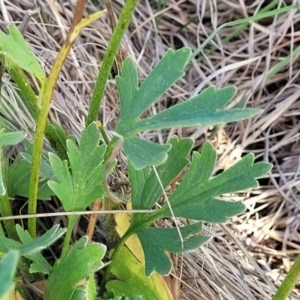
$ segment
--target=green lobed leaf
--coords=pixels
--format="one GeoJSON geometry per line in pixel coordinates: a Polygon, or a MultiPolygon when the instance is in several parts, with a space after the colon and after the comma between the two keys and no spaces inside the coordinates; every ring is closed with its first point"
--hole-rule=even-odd
{"type": "Polygon", "coordinates": [[[262,112],[260,109],[242,108],[223,110],[222,109],[227,103],[231,101],[236,91],[236,87],[228,87],[218,90],[214,87],[209,87],[200,94],[193,98],[169,108],[151,117],[139,120],[135,122],[130,126],[129,125],[126,134],[132,135],[147,130],[153,130],[176,127],[205,126],[212,126],[225,123],[243,120],[262,112]]]}
{"type": "MultiPolygon", "coordinates": [[[[30,254],[24,255],[33,262],[30,266],[29,272],[32,273],[37,273],[50,274],[51,268],[51,266],[41,253],[39,251],[30,254]]],[[[27,244],[34,241],[30,234],[29,234],[27,230],[24,230],[21,226],[17,225],[16,224],[16,229],[20,239],[23,244],[27,244]]]]}
{"type": "Polygon", "coordinates": [[[0,261],[0,299],[3,299],[6,294],[11,290],[14,288],[14,275],[16,271],[18,259],[19,259],[19,252],[15,250],[10,250],[0,261]]]}
{"type": "Polygon", "coordinates": [[[26,137],[26,133],[24,132],[7,132],[9,133],[4,133],[0,134],[0,145],[2,146],[15,145],[19,143],[26,137]]]}
{"type": "MultiPolygon", "coordinates": [[[[148,167],[137,171],[130,162],[129,167],[129,173],[132,191],[132,195],[131,200],[133,209],[151,209],[162,193],[162,190],[159,182],[154,172],[150,172],[150,168],[148,167]]],[[[187,138],[179,140],[178,137],[174,137],[168,142],[172,147],[168,154],[167,161],[155,168],[162,184],[165,188],[175,179],[189,162],[190,161],[186,158],[189,154],[193,144],[192,140],[187,138]]]]}
{"type": "Polygon", "coordinates": [[[54,226],[43,235],[33,240],[27,231],[24,230],[20,225],[16,225],[16,229],[22,243],[16,241],[2,236],[0,236],[0,252],[7,253],[11,250],[18,250],[20,257],[24,256],[28,259],[33,262],[30,267],[30,272],[33,273],[37,272],[41,272],[45,274],[49,274],[51,267],[48,263],[40,253],[44,249],[48,247],[52,244],[58,239],[65,233],[66,229],[61,229],[58,224],[54,226]]]}
{"type": "MultiPolygon", "coordinates": [[[[254,163],[254,156],[249,154],[243,158],[237,163],[227,170],[223,172],[218,176],[212,177],[216,161],[216,152],[210,142],[206,142],[203,146],[201,153],[194,152],[191,166],[187,174],[178,187],[169,198],[173,212],[175,216],[211,222],[224,222],[228,218],[244,211],[244,205],[240,202],[235,202],[225,201],[215,198],[227,193],[231,193],[251,188],[257,187],[258,183],[256,179],[264,175],[270,171],[272,165],[264,162],[254,163]]],[[[166,203],[159,213],[164,216],[172,216],[166,203]]]]}
{"type": "MultiPolygon", "coordinates": [[[[43,179],[51,180],[55,179],[55,176],[47,158],[42,157],[42,159],[40,169],[40,177],[43,179]]],[[[26,161],[31,165],[32,161],[32,155],[28,153],[22,152],[20,154],[22,158],[26,161]]],[[[25,147],[28,148],[28,146],[25,147]]]]}
{"type": "MultiPolygon", "coordinates": [[[[54,243],[57,240],[66,232],[66,228],[58,228],[61,226],[58,224],[56,225],[55,225],[44,234],[41,236],[33,240],[29,241],[24,244],[18,249],[20,252],[20,256],[23,256],[31,254],[37,253],[48,247],[54,243]]],[[[25,232],[20,225],[16,224],[16,228],[19,235],[21,233],[20,239],[25,238],[25,232]]]]}
{"type": "Polygon", "coordinates": [[[167,153],[171,147],[170,145],[161,145],[157,144],[144,140],[134,137],[126,138],[125,137],[123,149],[128,158],[137,170],[144,168],[146,166],[156,166],[164,162],[167,158],[167,153]]]}
{"type": "Polygon", "coordinates": [[[86,282],[85,280],[92,276],[98,270],[104,267],[105,265],[102,261],[106,251],[106,246],[99,243],[89,243],[86,236],[75,242],[75,243],[67,253],[60,259],[56,262],[49,277],[48,278],[45,290],[44,299],[47,300],[61,300],[70,299],[71,300],[84,299],[88,298],[78,298],[83,296],[86,286],[86,282]]]}
{"type": "MultiPolygon", "coordinates": [[[[7,168],[7,192],[9,197],[13,198],[16,196],[20,196],[28,198],[29,192],[29,186],[31,167],[31,158],[29,154],[30,162],[19,157],[15,158],[14,162],[7,168]]],[[[43,169],[45,168],[41,167],[41,175],[39,180],[38,199],[43,200],[50,200],[54,194],[47,184],[47,180],[52,179],[54,175],[52,171],[52,177],[48,178],[43,177],[44,173],[43,169]]],[[[42,160],[42,167],[47,163],[42,160]]],[[[23,153],[27,158],[27,154],[23,153]]]]}
{"type": "Polygon", "coordinates": [[[62,203],[65,210],[70,211],[83,210],[91,203],[104,195],[104,188],[102,183],[104,170],[103,157],[107,147],[104,145],[99,146],[100,139],[100,135],[95,123],[92,123],[89,127],[82,132],[81,138],[79,143],[79,147],[71,140],[67,140],[68,156],[70,163],[70,171],[67,161],[61,161],[61,159],[52,153],[49,153],[49,160],[58,181],[49,181],[48,185],[58,197],[62,203]]]}
{"type": "MultiPolygon", "coordinates": [[[[34,75],[39,79],[41,83],[44,83],[46,79],[45,75],[37,59],[33,53],[28,46],[22,35],[19,30],[16,26],[9,26],[8,31],[9,29],[9,34],[6,34],[0,31],[0,53],[6,57],[12,60],[23,69],[28,72],[34,75]]],[[[9,63],[8,62],[6,68],[10,68],[9,63]]]]}
{"type": "Polygon", "coordinates": [[[120,117],[117,132],[122,134],[125,129],[127,131],[126,124],[130,123],[139,117],[145,110],[174,84],[184,74],[183,70],[188,61],[188,59],[191,54],[190,48],[185,47],[175,51],[169,48],[165,55],[156,66],[140,86],[138,88],[138,74],[133,62],[128,57],[125,61],[122,70],[122,75],[117,77],[116,80],[118,90],[120,97],[120,117]]]}
{"type": "MultiPolygon", "coordinates": [[[[153,215],[134,214],[131,224],[126,234],[136,234],[139,238],[143,247],[146,263],[146,274],[150,275],[155,270],[161,274],[166,274],[170,271],[171,263],[165,251],[177,253],[194,249],[206,242],[208,237],[194,235],[201,230],[201,223],[179,228],[185,242],[180,241],[180,236],[176,228],[161,228],[147,227],[156,219],[173,216],[196,220],[211,222],[224,222],[227,218],[240,213],[244,210],[244,205],[240,202],[223,201],[219,197],[226,193],[231,193],[255,187],[259,184],[256,179],[270,172],[271,164],[262,162],[254,163],[254,158],[252,154],[246,156],[233,166],[219,175],[213,176],[217,156],[216,152],[210,142],[205,142],[200,153],[194,152],[189,170],[173,193],[168,197],[172,210],[172,215],[167,203],[153,215]]],[[[161,186],[155,182],[156,175],[149,167],[141,170],[135,170],[133,166],[129,164],[129,175],[132,186],[132,205],[134,209],[150,209],[162,194],[161,186]]],[[[168,159],[161,165],[156,168],[161,182],[165,189],[173,178],[177,176],[187,163],[186,157],[191,147],[190,141],[171,139],[172,148],[169,153],[168,159]]]]}
{"type": "Polygon", "coordinates": [[[71,135],[67,135],[66,133],[60,124],[54,121],[50,126],[52,127],[54,133],[60,142],[62,146],[63,146],[66,151],[67,149],[67,140],[73,140],[71,141],[75,142],[75,137],[71,135]]]}
{"type": "Polygon", "coordinates": [[[200,232],[202,228],[201,223],[197,223],[179,228],[183,240],[182,242],[177,228],[159,228],[149,227],[137,232],[137,234],[141,242],[144,252],[146,265],[145,267],[147,276],[150,276],[154,270],[163,275],[167,275],[171,271],[172,265],[170,260],[166,252],[167,251],[174,253],[182,253],[196,249],[208,241],[210,237],[206,236],[200,236],[194,235],[200,232]]]}

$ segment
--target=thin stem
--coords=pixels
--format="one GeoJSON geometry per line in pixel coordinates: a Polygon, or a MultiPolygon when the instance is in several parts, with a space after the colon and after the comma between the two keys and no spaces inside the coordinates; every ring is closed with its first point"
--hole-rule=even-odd
{"type": "MultiPolygon", "coordinates": [[[[58,78],[59,74],[75,40],[80,31],[75,30],[82,17],[85,1],[78,1],[75,10],[73,21],[66,40],[62,46],[54,63],[48,79],[45,85],[45,89],[41,97],[41,108],[37,118],[37,121],[34,139],[30,183],[29,191],[28,210],[28,214],[35,214],[36,212],[37,201],[38,185],[40,166],[43,146],[43,142],[51,100],[58,78]]],[[[28,219],[28,230],[32,237],[36,238],[36,218],[28,219]]]]}
{"type": "Polygon", "coordinates": [[[300,278],[300,256],[299,254],[295,261],[287,275],[275,294],[272,299],[275,300],[283,300],[287,299],[287,298],[292,291],[295,286],[300,278]]]}
{"type": "Polygon", "coordinates": [[[230,27],[243,24],[246,23],[259,20],[265,18],[280,14],[281,13],[287,12],[293,9],[298,9],[299,7],[295,5],[293,6],[288,6],[278,9],[273,10],[266,12],[260,13],[253,16],[233,21],[225,23],[220,26],[209,35],[209,36],[201,45],[191,56],[190,61],[196,57],[209,43],[218,33],[220,31],[224,28],[226,27],[230,27]]]}
{"type": "MultiPolygon", "coordinates": [[[[8,197],[6,185],[6,167],[5,163],[6,163],[3,157],[2,149],[0,146],[0,158],[1,162],[0,163],[0,167],[3,166],[0,169],[0,172],[2,172],[2,178],[5,189],[6,187],[6,191],[5,195],[0,196],[0,211],[3,217],[4,216],[11,216],[12,214],[11,204],[8,197]]],[[[15,240],[19,240],[15,227],[15,223],[14,220],[6,220],[8,221],[4,221],[5,228],[7,232],[9,237],[15,240]]]]}
{"type": "MultiPolygon", "coordinates": [[[[9,60],[9,68],[7,68],[10,75],[21,91],[23,96],[23,100],[27,106],[34,120],[37,121],[37,117],[40,109],[37,102],[37,97],[28,80],[26,76],[20,67],[15,63],[11,60],[9,60]]],[[[45,134],[50,144],[56,152],[61,159],[65,159],[67,156],[66,152],[61,142],[56,135],[52,126],[50,122],[47,119],[45,134]]],[[[8,60],[8,58],[5,59],[8,60]]]]}
{"type": "Polygon", "coordinates": [[[111,270],[115,260],[117,256],[121,250],[124,245],[126,241],[131,235],[132,234],[128,234],[128,236],[125,232],[125,234],[120,241],[114,251],[110,259],[111,261],[111,262],[107,267],[105,270],[105,272],[101,282],[100,289],[100,295],[103,295],[105,291],[105,285],[107,282],[111,273],[111,270]]]}
{"type": "Polygon", "coordinates": [[[61,258],[64,255],[68,248],[70,244],[73,230],[75,224],[78,218],[78,217],[71,216],[68,218],[68,222],[67,231],[64,240],[63,244],[61,258]]]}
{"type": "Polygon", "coordinates": [[[98,75],[90,105],[89,111],[86,122],[86,127],[88,127],[92,122],[97,120],[100,106],[104,93],[107,80],[108,80],[110,73],[122,39],[131,19],[133,13],[137,4],[138,0],[126,0],[122,11],[120,15],[119,20],[113,32],[108,46],[104,56],[100,71],[98,75]]]}
{"type": "MultiPolygon", "coordinates": [[[[249,24],[248,22],[243,24],[242,24],[236,28],[233,32],[229,33],[224,39],[223,42],[227,43],[228,42],[234,37],[236,36],[246,28],[249,24]]],[[[278,0],[274,0],[268,4],[259,11],[256,15],[260,14],[268,11],[278,4],[278,0]]]]}

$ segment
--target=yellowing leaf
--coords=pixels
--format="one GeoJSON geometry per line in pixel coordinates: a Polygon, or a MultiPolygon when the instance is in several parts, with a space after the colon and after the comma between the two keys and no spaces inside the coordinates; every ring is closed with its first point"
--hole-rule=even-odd
{"type": "MultiPolygon", "coordinates": [[[[162,276],[155,272],[149,277],[145,276],[145,260],[143,250],[139,240],[136,235],[134,235],[127,239],[125,244],[127,248],[123,247],[116,259],[112,268],[112,273],[120,280],[109,281],[105,287],[109,290],[113,290],[115,295],[124,295],[129,297],[137,295],[142,295],[144,300],[172,300],[172,296],[164,279],[162,276]]],[[[116,225],[117,223],[116,229],[119,235],[123,236],[130,224],[131,215],[124,213],[119,213],[115,215],[116,225]]],[[[131,201],[127,205],[127,209],[131,209],[131,201]]]]}
{"type": "Polygon", "coordinates": [[[18,291],[14,290],[11,291],[11,292],[6,295],[3,299],[4,300],[24,300],[24,299],[18,291]]]}

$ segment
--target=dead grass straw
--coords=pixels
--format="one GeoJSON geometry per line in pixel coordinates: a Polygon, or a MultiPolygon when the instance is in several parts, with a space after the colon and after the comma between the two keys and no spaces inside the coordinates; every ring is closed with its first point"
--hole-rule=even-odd
{"type": "MultiPolygon", "coordinates": [[[[249,192],[229,196],[234,199],[243,200],[249,210],[223,227],[210,225],[204,231],[213,236],[212,240],[201,250],[181,256],[172,277],[180,281],[180,299],[271,299],[271,294],[289,269],[296,255],[300,253],[299,239],[300,208],[299,193],[299,156],[300,152],[299,137],[300,124],[299,79],[299,52],[292,52],[299,47],[300,33],[300,13],[292,11],[288,13],[249,24],[229,41],[225,41],[235,28],[224,28],[194,62],[187,68],[185,76],[148,111],[150,115],[188,98],[195,90],[200,91],[205,86],[213,84],[219,87],[234,85],[239,88],[235,103],[265,109],[262,114],[250,120],[217,128],[191,128],[143,134],[149,138],[161,142],[165,141],[175,134],[181,137],[190,136],[195,139],[197,150],[206,138],[211,138],[218,150],[219,158],[218,169],[227,168],[248,152],[254,152],[258,160],[267,160],[275,165],[269,176],[260,180],[261,187],[249,192]]],[[[189,45],[195,51],[212,31],[223,23],[252,15],[263,9],[264,1],[227,0],[213,1],[158,1],[142,0],[139,5],[122,45],[122,55],[132,57],[137,64],[141,78],[145,77],[169,47],[176,48],[189,45]]],[[[83,31],[65,65],[52,103],[51,118],[59,121],[67,131],[78,136],[83,128],[88,105],[97,73],[111,33],[108,18],[102,18],[83,31]]],[[[72,1],[54,1],[4,0],[1,19],[19,25],[28,9],[39,7],[39,12],[32,19],[24,35],[47,73],[67,32],[73,10],[72,1]]],[[[34,125],[20,99],[17,89],[6,76],[4,80],[2,110],[22,129],[28,128],[30,134],[34,125]]],[[[99,118],[108,130],[114,128],[119,110],[115,82],[110,80],[99,118]]],[[[96,8],[98,1],[89,1],[85,15],[102,7],[96,8]]],[[[121,9],[121,1],[111,1],[116,17],[121,9]]],[[[300,299],[299,285],[290,299],[300,299]]],[[[1,20],[0,26],[3,30],[7,24],[1,20]]],[[[278,1],[274,8],[284,2],[278,1]]]]}

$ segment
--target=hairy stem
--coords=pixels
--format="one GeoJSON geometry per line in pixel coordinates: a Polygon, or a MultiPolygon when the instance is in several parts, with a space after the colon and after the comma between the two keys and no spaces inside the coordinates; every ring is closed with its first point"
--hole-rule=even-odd
{"type": "Polygon", "coordinates": [[[107,282],[111,273],[111,270],[115,260],[117,256],[121,250],[124,245],[126,241],[131,235],[126,233],[125,234],[120,241],[114,251],[110,259],[111,261],[111,262],[107,267],[105,270],[104,277],[103,275],[102,281],[100,287],[100,295],[103,295],[105,291],[105,285],[107,282]]]}
{"type": "Polygon", "coordinates": [[[272,299],[275,300],[284,300],[288,298],[289,294],[290,294],[300,278],[300,256],[299,254],[295,261],[287,275],[275,294],[272,299]]]}
{"type": "Polygon", "coordinates": [[[91,102],[86,122],[86,127],[88,127],[91,123],[97,119],[100,106],[104,93],[107,80],[108,80],[110,73],[122,39],[125,32],[128,27],[132,15],[134,11],[137,4],[138,0],[126,0],[122,11],[120,15],[119,20],[112,34],[111,39],[104,56],[100,71],[98,75],[91,102]]]}
{"type": "MultiPolygon", "coordinates": [[[[6,193],[4,195],[0,196],[0,211],[2,216],[13,216],[11,206],[6,189],[6,193]]],[[[4,221],[5,228],[9,237],[15,240],[19,240],[15,227],[15,223],[14,220],[6,220],[8,221],[4,221]]],[[[3,158],[2,148],[0,146],[0,172],[2,172],[2,176],[4,187],[6,188],[6,169],[5,162],[3,158]]]]}
{"type": "Polygon", "coordinates": [[[78,218],[78,216],[71,216],[68,218],[68,222],[67,231],[64,240],[63,245],[61,257],[64,255],[68,248],[70,244],[71,240],[71,238],[74,226],[78,218]]]}
{"type": "MultiPolygon", "coordinates": [[[[37,118],[37,121],[34,139],[30,184],[29,190],[28,211],[29,214],[35,214],[36,212],[37,201],[38,183],[41,159],[43,146],[43,142],[51,100],[59,74],[75,40],[80,31],[80,29],[76,31],[76,26],[80,21],[82,17],[85,1],[78,1],[76,7],[72,24],[65,42],[64,42],[53,65],[48,79],[45,85],[45,87],[41,96],[41,108],[37,118]]],[[[34,239],[36,236],[36,217],[28,220],[28,228],[29,232],[34,239]]]]}
{"type": "MultiPolygon", "coordinates": [[[[19,88],[23,96],[23,100],[28,108],[34,120],[37,121],[37,117],[40,109],[37,102],[37,97],[28,80],[26,76],[19,66],[11,60],[9,62],[9,68],[7,69],[12,78],[19,88]]],[[[45,131],[45,135],[49,142],[52,147],[56,152],[61,159],[66,159],[67,155],[65,150],[61,142],[56,135],[52,126],[50,122],[47,120],[45,131]]],[[[8,60],[8,58],[5,59],[8,60]]]]}

